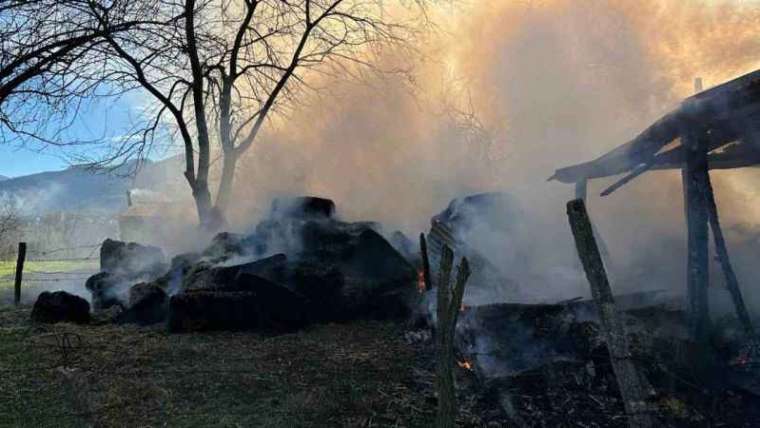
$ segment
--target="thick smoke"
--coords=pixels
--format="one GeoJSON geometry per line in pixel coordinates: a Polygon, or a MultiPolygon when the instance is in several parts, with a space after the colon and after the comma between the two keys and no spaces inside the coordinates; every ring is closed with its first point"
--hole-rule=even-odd
{"type": "MultiPolygon", "coordinates": [[[[373,219],[414,236],[428,227],[429,218],[444,208],[452,198],[477,191],[507,191],[517,199],[526,221],[518,235],[504,238],[509,244],[529,248],[546,270],[560,272],[552,283],[530,285],[549,300],[587,293],[578,271],[563,204],[574,195],[571,186],[545,181],[556,168],[591,159],[625,142],[693,92],[693,78],[702,77],[708,87],[758,67],[760,43],[755,33],[760,16],[760,7],[756,2],[608,1],[554,1],[534,2],[476,2],[431,14],[440,31],[416,42],[420,55],[416,58],[401,58],[392,51],[381,55],[381,60],[391,66],[411,62],[416,75],[369,78],[370,82],[341,79],[321,83],[330,93],[318,93],[277,121],[243,161],[237,183],[236,222],[244,225],[263,213],[272,197],[287,194],[316,194],[336,199],[340,213],[351,219],[373,219]]],[[[685,235],[679,173],[653,171],[605,199],[595,196],[610,180],[591,182],[589,208],[609,251],[609,262],[616,288],[622,291],[683,285],[685,235]]],[[[727,229],[742,224],[754,228],[756,207],[750,185],[751,173],[740,171],[714,174],[718,201],[727,229]]],[[[516,267],[515,278],[527,276],[516,267]]]]}

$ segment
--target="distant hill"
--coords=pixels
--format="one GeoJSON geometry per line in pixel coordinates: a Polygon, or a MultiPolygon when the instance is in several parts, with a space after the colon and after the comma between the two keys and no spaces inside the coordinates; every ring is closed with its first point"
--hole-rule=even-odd
{"type": "Polygon", "coordinates": [[[4,181],[9,179],[8,177],[0,175],[0,181],[4,181]]]}
{"type": "Polygon", "coordinates": [[[126,174],[133,169],[134,164],[125,166],[110,172],[96,171],[80,166],[73,166],[64,170],[39,173],[25,176],[0,180],[0,195],[12,198],[18,202],[23,215],[42,215],[54,212],[74,212],[101,215],[114,214],[126,210],[126,190],[133,188],[144,188],[159,191],[181,180],[182,162],[178,157],[158,162],[146,162],[134,178],[126,174]]]}

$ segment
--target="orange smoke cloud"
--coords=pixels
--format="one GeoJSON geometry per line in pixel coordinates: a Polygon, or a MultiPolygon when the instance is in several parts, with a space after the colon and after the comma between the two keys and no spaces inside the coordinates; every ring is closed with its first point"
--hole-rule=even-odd
{"type": "MultiPolygon", "coordinates": [[[[562,204],[574,194],[568,186],[544,182],[556,168],[593,158],[623,143],[693,92],[693,78],[702,77],[707,87],[760,67],[760,39],[755,35],[760,13],[759,2],[654,0],[549,0],[517,2],[473,2],[460,8],[442,8],[430,14],[439,29],[413,42],[420,55],[406,57],[391,49],[380,54],[380,66],[410,65],[414,75],[371,77],[362,82],[338,77],[319,85],[330,90],[310,97],[274,125],[243,162],[237,183],[240,223],[266,208],[271,197],[285,193],[319,194],[334,198],[345,217],[378,220],[411,233],[425,228],[431,215],[441,210],[453,197],[469,192],[504,190],[519,198],[523,210],[538,226],[528,245],[544,248],[547,266],[566,264],[573,255],[562,204]]],[[[591,211],[614,257],[627,264],[664,236],[684,240],[679,173],[657,172],[646,175],[607,198],[590,200],[591,211]]],[[[715,175],[718,202],[728,223],[748,222],[747,213],[760,214],[748,192],[750,172],[738,171],[715,175]]],[[[591,194],[606,183],[592,183],[591,194]]]]}

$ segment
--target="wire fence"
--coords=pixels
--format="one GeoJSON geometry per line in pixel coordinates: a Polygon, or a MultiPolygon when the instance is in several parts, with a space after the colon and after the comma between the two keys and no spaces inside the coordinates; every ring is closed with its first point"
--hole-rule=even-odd
{"type": "MultiPolygon", "coordinates": [[[[87,279],[99,271],[99,251],[101,244],[88,244],[54,248],[37,248],[32,242],[28,247],[24,264],[21,287],[21,303],[31,304],[41,292],[46,291],[64,290],[82,295],[85,291],[84,285],[87,279]]],[[[0,261],[0,305],[14,303],[14,285],[17,267],[17,260],[0,261]]]]}

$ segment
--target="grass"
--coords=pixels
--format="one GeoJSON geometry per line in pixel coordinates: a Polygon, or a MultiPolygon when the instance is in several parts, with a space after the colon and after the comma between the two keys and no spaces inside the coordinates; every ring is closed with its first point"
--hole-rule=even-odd
{"type": "MultiPolygon", "coordinates": [[[[100,325],[78,326],[69,324],[37,325],[29,322],[29,308],[16,309],[0,307],[0,426],[38,427],[81,426],[114,427],[122,426],[239,427],[430,427],[435,409],[432,387],[432,369],[424,369],[419,352],[402,340],[402,329],[398,324],[375,322],[321,325],[296,334],[268,337],[250,333],[219,333],[170,335],[161,328],[146,329],[129,326],[100,325]]],[[[465,422],[462,426],[478,426],[465,422]]]]}
{"type": "MultiPolygon", "coordinates": [[[[30,260],[25,263],[23,281],[21,289],[21,301],[30,304],[34,302],[40,292],[45,291],[65,290],[79,294],[85,293],[84,286],[86,278],[99,270],[99,264],[97,260],[54,260],[38,261],[30,260]]],[[[13,302],[13,295],[16,261],[0,261],[0,305],[13,302]]]]}
{"type": "MultiPolygon", "coordinates": [[[[26,260],[24,270],[26,272],[71,272],[97,269],[98,265],[98,260],[52,260],[38,261],[26,260]]],[[[15,275],[16,261],[0,261],[0,277],[15,275]]]]}

